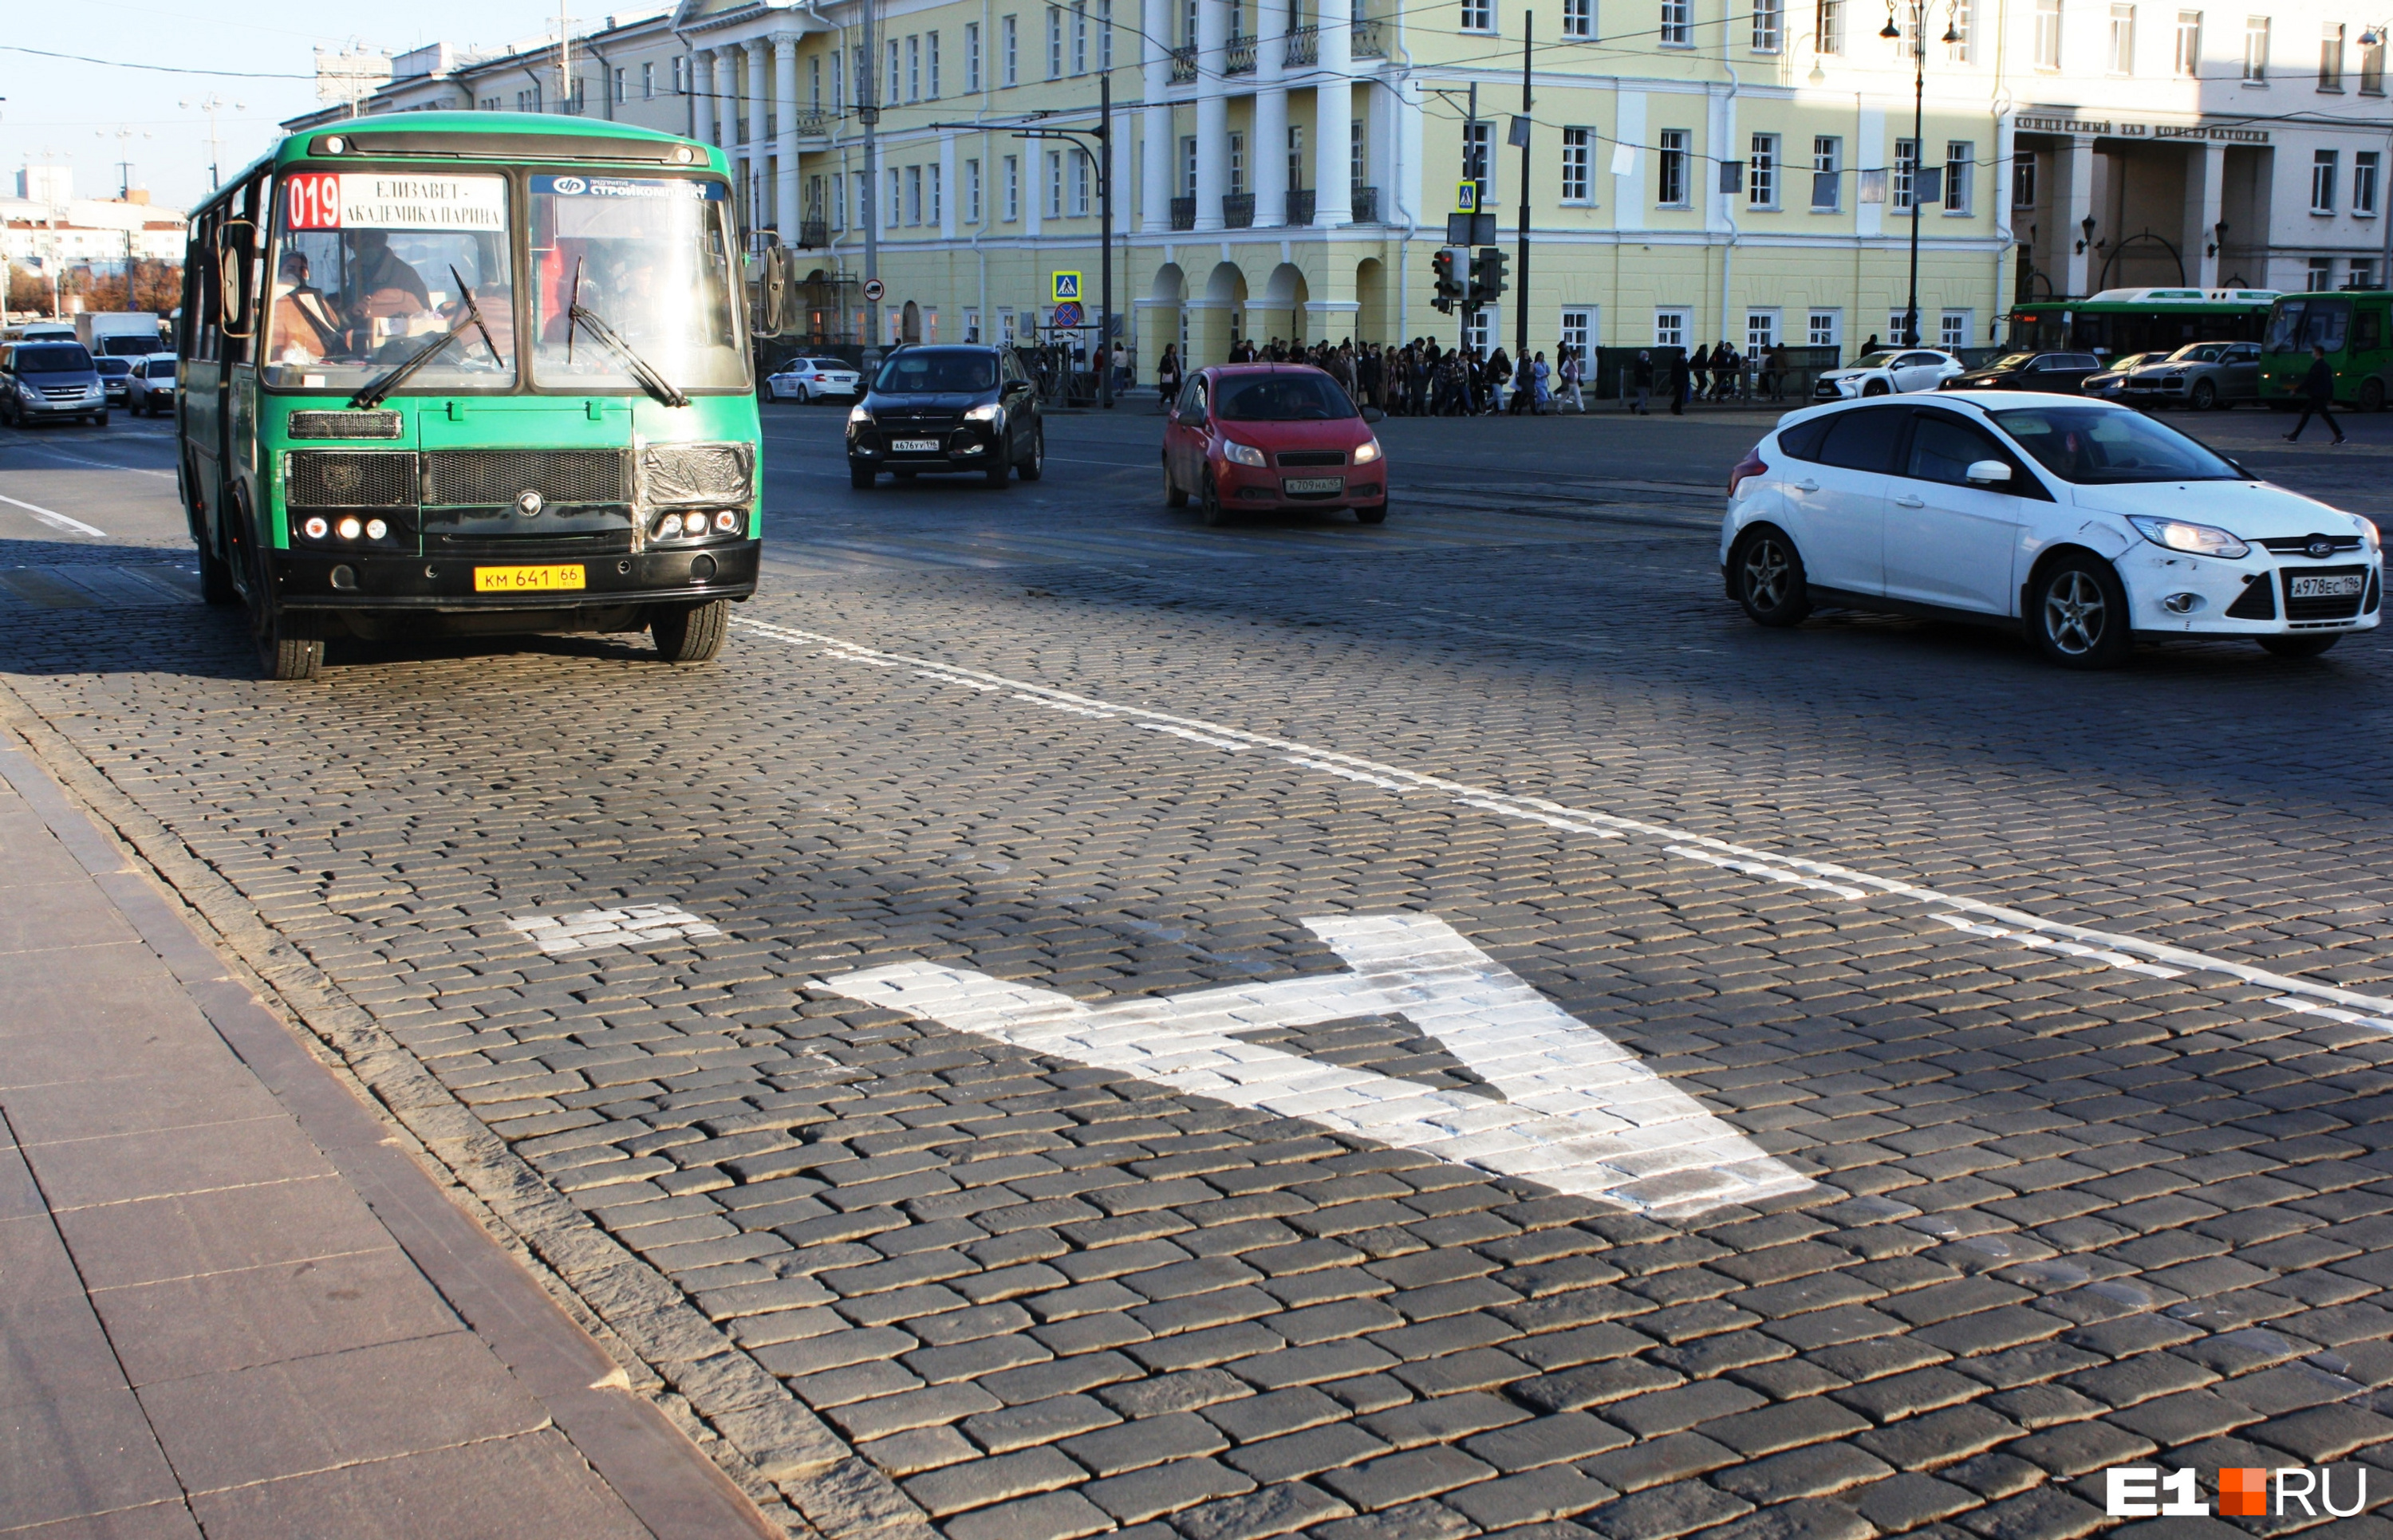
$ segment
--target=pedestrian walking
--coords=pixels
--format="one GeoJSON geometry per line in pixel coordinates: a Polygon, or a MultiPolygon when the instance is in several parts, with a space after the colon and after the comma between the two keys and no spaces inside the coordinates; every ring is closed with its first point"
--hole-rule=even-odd
{"type": "Polygon", "coordinates": [[[1169,411],[1176,398],[1182,384],[1183,368],[1174,344],[1168,343],[1164,353],[1158,361],[1157,377],[1159,399],[1159,411],[1169,411]]]}
{"type": "Polygon", "coordinates": [[[1562,386],[1561,397],[1576,413],[1584,414],[1585,407],[1581,389],[1585,368],[1581,350],[1565,344],[1558,351],[1562,386]]]}
{"type": "Polygon", "coordinates": [[[1688,355],[1681,348],[1671,361],[1670,370],[1671,414],[1683,416],[1691,387],[1691,368],[1688,355]]]}
{"type": "Polygon", "coordinates": [[[2321,344],[2312,344],[2313,361],[2304,380],[2305,405],[2295,428],[2284,436],[2287,441],[2297,441],[2314,414],[2321,418],[2334,434],[2333,444],[2346,443],[2346,436],[2333,413],[2335,384],[2334,372],[2321,344]]]}
{"type": "Polygon", "coordinates": [[[1533,359],[1525,354],[1515,367],[1512,376],[1513,393],[1510,407],[1510,414],[1516,415],[1534,411],[1536,399],[1533,359]]]}
{"type": "Polygon", "coordinates": [[[1654,371],[1650,350],[1641,350],[1632,370],[1632,379],[1634,393],[1633,413],[1642,415],[1649,414],[1650,397],[1654,382],[1654,371]]]}
{"type": "Polygon", "coordinates": [[[1551,390],[1552,372],[1544,353],[1540,352],[1536,355],[1532,372],[1532,387],[1534,398],[1533,414],[1543,415],[1551,404],[1551,390]]]}

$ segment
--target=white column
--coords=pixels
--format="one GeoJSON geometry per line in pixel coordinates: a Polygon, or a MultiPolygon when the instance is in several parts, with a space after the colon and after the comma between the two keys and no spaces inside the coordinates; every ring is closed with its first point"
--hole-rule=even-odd
{"type": "Polygon", "coordinates": [[[693,137],[704,143],[716,143],[714,87],[715,58],[713,49],[700,49],[693,52],[690,88],[693,94],[694,122],[693,137]]]}
{"type": "MultiPolygon", "coordinates": [[[[2065,291],[2072,297],[2089,294],[2088,280],[2097,268],[2090,242],[2082,253],[2079,247],[2084,239],[2083,220],[2093,215],[2094,142],[2090,137],[2073,136],[2065,153],[2056,153],[2056,163],[2065,168],[2064,180],[2065,215],[2062,231],[2065,291]]],[[[2098,225],[2096,239],[2111,239],[2115,245],[2118,232],[2102,230],[2098,225]]],[[[2054,199],[2055,207],[2064,206],[2063,198],[2054,199]]]]}
{"type": "Polygon", "coordinates": [[[798,93],[797,36],[782,33],[773,37],[778,121],[776,140],[777,168],[777,228],[784,244],[794,246],[800,238],[801,207],[799,185],[800,163],[797,141],[798,93]]]}
{"type": "Polygon", "coordinates": [[[1318,82],[1315,98],[1315,228],[1331,228],[1351,225],[1352,0],[1320,0],[1318,7],[1318,82]]]}
{"type": "Polygon", "coordinates": [[[1605,150],[1606,165],[1615,182],[1612,200],[1615,228],[1623,230],[1642,229],[1646,202],[1642,178],[1649,157],[1645,154],[1647,101],[1644,92],[1622,91],[1616,94],[1615,142],[1605,150]]]}
{"type": "Polygon", "coordinates": [[[2215,240],[2215,228],[2223,209],[2223,144],[2206,141],[2191,149],[2187,156],[2185,199],[2186,227],[2181,235],[2180,249],[2184,252],[2189,280],[2205,289],[2219,287],[2220,255],[2205,255],[2215,240]]]}
{"type": "Polygon", "coordinates": [[[1277,228],[1284,226],[1287,186],[1288,89],[1284,83],[1286,39],[1291,11],[1287,0],[1262,0],[1258,8],[1256,85],[1250,163],[1255,202],[1254,227],[1277,228]]]}
{"type": "Polygon", "coordinates": [[[1173,194],[1172,180],[1171,110],[1166,100],[1169,86],[1170,59],[1168,47],[1170,9],[1170,0],[1142,0],[1142,54],[1144,99],[1140,172],[1142,201],[1137,228],[1147,233],[1168,232],[1170,226],[1170,200],[1173,194]]]}
{"type": "Polygon", "coordinates": [[[769,228],[768,214],[770,192],[766,171],[766,122],[769,106],[770,43],[765,38],[753,38],[743,44],[747,58],[747,132],[744,137],[745,150],[744,174],[751,202],[749,224],[752,230],[769,228]]]}
{"type": "Polygon", "coordinates": [[[957,234],[961,191],[957,177],[956,140],[952,134],[942,133],[938,147],[938,161],[940,179],[940,204],[938,232],[943,239],[953,240],[957,234]]]}
{"type": "Polygon", "coordinates": [[[1198,7],[1196,113],[1197,168],[1194,228],[1200,231],[1223,228],[1223,200],[1227,189],[1228,139],[1226,82],[1224,75],[1229,7],[1212,2],[1198,7]]]}

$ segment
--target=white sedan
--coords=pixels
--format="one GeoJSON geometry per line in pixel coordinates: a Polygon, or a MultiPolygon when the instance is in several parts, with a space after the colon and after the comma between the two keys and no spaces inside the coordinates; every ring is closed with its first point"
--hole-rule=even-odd
{"type": "Polygon", "coordinates": [[[1954,354],[1917,348],[1877,351],[1863,355],[1847,367],[1823,372],[1816,382],[1815,398],[1823,401],[1934,390],[1966,372],[1962,363],[1954,354]]]}
{"type": "Polygon", "coordinates": [[[860,373],[856,368],[837,359],[792,359],[783,370],[765,378],[765,400],[791,400],[801,404],[830,398],[856,398],[860,394],[860,373]]]}
{"type": "Polygon", "coordinates": [[[1846,402],[1789,412],[1733,471],[1720,553],[1730,594],[1761,625],[1796,625],[1818,604],[2020,628],[2051,662],[2083,669],[2121,663],[2137,637],[2249,638],[2281,658],[2323,654],[2346,633],[2374,629],[2380,621],[2380,536],[2373,522],[2262,481],[2184,434],[2131,409],[2071,396],[1963,390],[1921,402],[1846,402]]]}

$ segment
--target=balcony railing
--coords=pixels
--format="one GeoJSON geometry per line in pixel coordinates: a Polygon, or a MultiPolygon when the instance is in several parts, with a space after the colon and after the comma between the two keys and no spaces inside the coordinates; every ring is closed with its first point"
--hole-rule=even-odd
{"type": "Polygon", "coordinates": [[[1379,202],[1379,189],[1374,186],[1365,186],[1357,184],[1350,188],[1352,223],[1362,225],[1375,225],[1380,223],[1379,202]]]}
{"type": "Polygon", "coordinates": [[[1223,215],[1224,227],[1230,228],[1249,228],[1252,227],[1256,210],[1255,194],[1226,194],[1223,200],[1223,215]]]}
{"type": "Polygon", "coordinates": [[[1285,224],[1296,228],[1309,227],[1314,221],[1316,196],[1315,189],[1291,189],[1287,193],[1285,224]]]}
{"type": "Polygon", "coordinates": [[[1382,35],[1382,23],[1376,20],[1361,20],[1352,23],[1352,57],[1359,59],[1382,59],[1386,57],[1386,47],[1382,35]]]}
{"type": "Polygon", "coordinates": [[[1254,72],[1257,68],[1257,39],[1246,36],[1234,36],[1228,40],[1225,50],[1224,74],[1233,75],[1254,72]]]}
{"type": "Polygon", "coordinates": [[[823,248],[829,245],[827,222],[819,216],[801,220],[797,243],[800,248],[823,248]]]}
{"type": "Polygon", "coordinates": [[[819,137],[828,133],[830,114],[823,109],[804,109],[795,113],[792,121],[794,133],[802,137],[819,137]]]}
{"type": "Polygon", "coordinates": [[[1291,30],[1286,33],[1283,64],[1286,69],[1316,64],[1318,56],[1318,27],[1314,24],[1291,30]]]}
{"type": "Polygon", "coordinates": [[[1170,204],[1170,228],[1176,231],[1192,230],[1195,227],[1196,199],[1192,196],[1171,198],[1170,204]]]}
{"type": "Polygon", "coordinates": [[[1196,48],[1192,45],[1171,48],[1170,78],[1170,84],[1179,85],[1193,82],[1196,75],[1196,48]]]}

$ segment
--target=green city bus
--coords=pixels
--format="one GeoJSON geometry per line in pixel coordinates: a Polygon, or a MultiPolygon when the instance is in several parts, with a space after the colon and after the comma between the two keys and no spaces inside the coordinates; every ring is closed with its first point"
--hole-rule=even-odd
{"type": "Polygon", "coordinates": [[[313,677],[327,638],[553,631],[649,631],[663,659],[703,662],[721,649],[731,603],[753,594],[759,567],[759,438],[731,185],[721,151],[678,137],[566,117],[422,111],[352,121],[292,135],[193,212],[178,337],[179,484],[210,603],[245,606],[264,672],[280,680],[313,677]]]}
{"type": "Polygon", "coordinates": [[[2204,290],[2190,288],[2108,289],[2086,299],[2059,299],[2018,306],[2010,314],[2010,347],[2018,351],[2095,350],[2113,358],[2146,352],[2170,352],[2190,342],[2258,342],[2266,326],[2275,290],[2204,290]]]}
{"type": "Polygon", "coordinates": [[[2393,375],[2393,292],[2375,290],[2289,294],[2276,300],[2264,338],[2260,369],[2260,399],[2282,411],[2298,407],[2312,361],[2311,346],[2323,345],[2334,373],[2336,400],[2370,411],[2384,410],[2387,400],[2388,375],[2393,375]]]}

